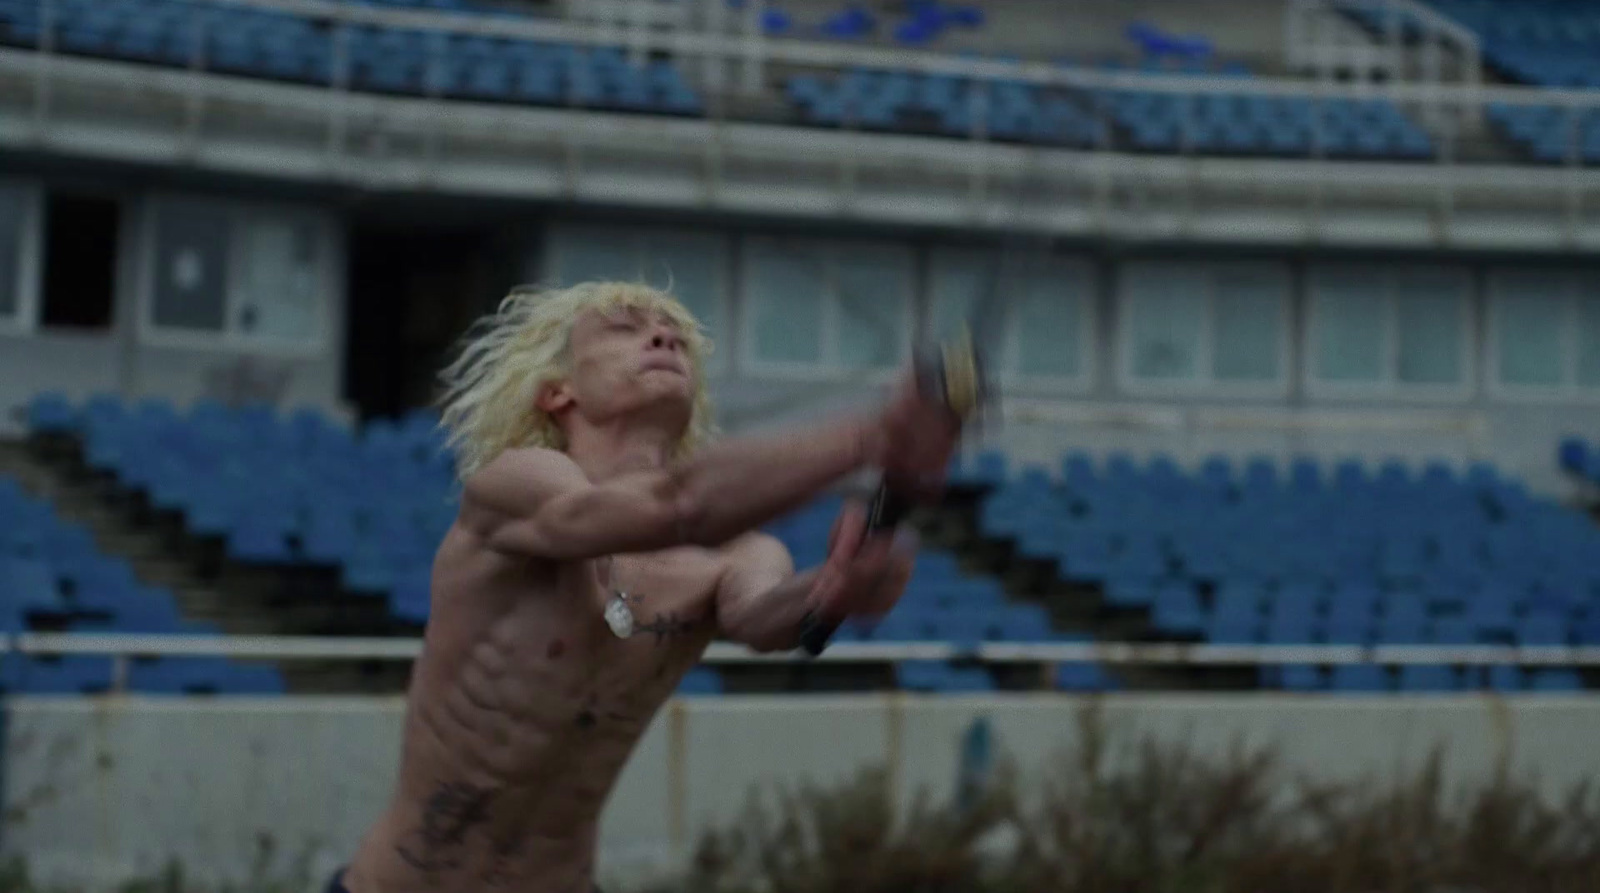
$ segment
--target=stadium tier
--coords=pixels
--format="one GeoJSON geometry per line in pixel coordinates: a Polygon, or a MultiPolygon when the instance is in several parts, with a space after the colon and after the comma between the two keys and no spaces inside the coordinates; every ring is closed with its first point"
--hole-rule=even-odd
{"type": "MultiPolygon", "coordinates": [[[[801,122],[822,126],[968,137],[980,131],[992,139],[1084,148],[1105,145],[1140,151],[1402,159],[1429,159],[1435,151],[1428,135],[1388,100],[1338,100],[1317,104],[1303,98],[1042,89],[1023,82],[979,84],[961,78],[888,70],[854,70],[835,77],[799,73],[786,79],[783,94],[801,122]]],[[[635,65],[616,46],[585,49],[574,45],[357,26],[347,31],[348,86],[369,92],[669,114],[701,114],[704,102],[671,61],[635,65]]],[[[328,84],[335,80],[336,32],[313,18],[265,10],[167,0],[60,0],[51,45],[61,52],[185,68],[201,57],[208,70],[302,83],[328,84]]],[[[898,43],[920,44],[946,29],[979,27],[983,19],[974,10],[924,3],[893,32],[898,43]]],[[[0,43],[36,47],[43,37],[38,0],[0,0],[0,43]]],[[[876,26],[858,11],[844,10],[820,26],[819,36],[850,39],[876,26]]],[[[1145,71],[1209,72],[1211,61],[1148,55],[1136,67],[1145,71]]],[[[369,5],[426,6],[465,12],[466,3],[393,3],[369,5]]],[[[1248,79],[1249,69],[1228,63],[1213,73],[1248,79]]]]}
{"type": "MultiPolygon", "coordinates": [[[[36,435],[67,435],[80,440],[86,465],[145,495],[153,509],[179,513],[190,536],[220,540],[230,560],[260,566],[318,565],[336,568],[346,592],[384,600],[394,621],[419,628],[429,614],[429,569],[435,548],[455,516],[457,495],[451,465],[432,414],[416,413],[396,422],[369,422],[356,436],[316,412],[300,411],[283,419],[266,409],[231,409],[203,400],[182,415],[161,400],[129,404],[104,396],[75,407],[59,395],[40,395],[29,407],[29,428],[36,435]]],[[[840,640],[981,642],[1060,640],[1040,606],[1007,604],[997,580],[963,576],[951,555],[929,552],[920,561],[908,596],[892,615],[872,627],[846,626],[840,640]]],[[[820,563],[840,501],[822,500],[772,526],[802,567],[820,563]]],[[[684,683],[696,694],[720,690],[712,669],[684,683]]],[[[966,676],[924,676],[938,688],[971,688],[966,676]]],[[[1077,689],[1110,683],[1096,672],[1071,678],[1077,689]]]]}
{"type": "MultiPolygon", "coordinates": [[[[374,92],[674,114],[699,114],[702,103],[671,63],[630,64],[618,48],[581,49],[572,45],[355,26],[348,30],[343,51],[348,54],[350,88],[374,92]]],[[[62,52],[181,67],[194,64],[198,34],[204,34],[203,57],[208,70],[295,82],[328,84],[334,79],[335,31],[310,17],[225,5],[204,5],[178,0],[62,0],[57,5],[53,47],[62,52]]],[[[0,42],[31,47],[41,42],[40,4],[32,0],[0,0],[0,42]]],[[[464,11],[466,3],[369,4],[373,5],[418,6],[464,11]]]]}
{"type": "MultiPolygon", "coordinates": [[[[1589,559],[1600,545],[1600,531],[1581,514],[1538,498],[1483,464],[1459,474],[1439,463],[1415,473],[1393,462],[1371,473],[1354,461],[1327,468],[1302,460],[1282,475],[1264,459],[1237,468],[1217,457],[1192,474],[1161,457],[1143,466],[1120,454],[1098,465],[1086,455],[1070,454],[1055,477],[1036,467],[1010,474],[1003,454],[979,453],[955,471],[958,486],[980,494],[976,519],[981,538],[1009,546],[1011,560],[1045,565],[1062,580],[1091,589],[1106,613],[1142,617],[1154,638],[1224,643],[1600,645],[1600,573],[1589,559]]],[[[35,434],[78,438],[86,465],[145,495],[153,508],[180,513],[189,535],[221,541],[233,562],[261,566],[317,565],[337,568],[344,591],[384,601],[393,620],[414,628],[427,622],[432,551],[454,517],[456,484],[432,414],[368,423],[357,435],[309,410],[282,417],[266,409],[231,409],[204,400],[182,414],[159,400],[130,405],[105,396],[75,407],[59,396],[41,395],[29,409],[35,434]]],[[[1012,600],[995,577],[967,575],[951,552],[925,551],[902,604],[876,624],[847,624],[841,641],[953,643],[969,650],[984,642],[1088,641],[1054,629],[1046,604],[1012,600]]],[[[66,612],[71,628],[177,630],[170,600],[140,589],[118,560],[95,556],[81,529],[37,524],[32,545],[13,545],[37,577],[56,568],[65,578],[14,586],[15,623],[61,608],[63,584],[77,593],[66,612]],[[73,575],[115,573],[118,581],[73,587],[73,575]]],[[[1266,668],[1259,684],[1295,690],[1555,689],[1579,685],[1575,672],[1358,668],[1266,668]]],[[[836,498],[818,501],[770,526],[803,568],[821,562],[839,505],[836,498]]],[[[996,687],[987,669],[908,661],[896,669],[906,689],[960,692],[996,687]]],[[[1119,684],[1097,665],[1061,666],[1054,683],[1064,690],[1104,690],[1119,684]]],[[[685,682],[697,694],[719,691],[715,670],[685,682]]]]}

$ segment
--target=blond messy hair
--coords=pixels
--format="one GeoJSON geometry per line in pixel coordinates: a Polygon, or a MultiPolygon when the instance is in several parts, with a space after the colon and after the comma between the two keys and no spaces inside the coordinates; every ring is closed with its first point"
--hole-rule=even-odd
{"type": "Polygon", "coordinates": [[[704,360],[713,349],[701,326],[683,304],[666,292],[641,283],[595,281],[550,291],[524,285],[513,290],[494,311],[476,322],[463,339],[458,357],[442,371],[441,422],[456,453],[458,476],[464,480],[507,449],[533,446],[565,451],[567,440],[553,417],[538,408],[535,401],[541,387],[570,374],[570,334],[583,312],[631,309],[662,313],[681,329],[694,390],[690,420],[674,454],[680,457],[696,449],[714,435],[710,402],[704,379],[704,360]]]}

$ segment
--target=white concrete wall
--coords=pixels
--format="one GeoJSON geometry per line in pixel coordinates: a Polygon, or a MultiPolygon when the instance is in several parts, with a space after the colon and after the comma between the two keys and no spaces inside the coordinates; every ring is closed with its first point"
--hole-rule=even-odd
{"type": "Polygon", "coordinates": [[[281,402],[284,407],[313,406],[340,413],[346,316],[343,225],[335,225],[326,248],[331,257],[322,295],[323,337],[317,348],[289,353],[227,347],[198,348],[151,342],[140,336],[139,316],[148,279],[145,199],[137,194],[125,195],[119,237],[111,326],[103,330],[55,330],[39,327],[26,334],[0,333],[0,437],[19,435],[24,428],[16,413],[41,391],[56,391],[77,402],[102,392],[132,400],[154,397],[170,400],[181,407],[205,395],[211,377],[247,355],[258,356],[287,372],[287,382],[281,402]]]}
{"type": "MultiPolygon", "coordinates": [[[[174,857],[196,878],[242,877],[253,863],[260,838],[272,838],[282,871],[300,857],[320,876],[344,860],[386,799],[397,757],[403,705],[396,699],[294,697],[264,700],[94,699],[18,699],[11,704],[6,740],[4,854],[24,855],[40,879],[109,881],[156,870],[174,857]]],[[[654,722],[610,801],[602,830],[601,875],[613,880],[660,871],[707,827],[733,822],[751,794],[801,782],[841,782],[865,766],[888,766],[904,801],[922,789],[940,798],[952,790],[963,732],[977,715],[990,716],[998,750],[1036,773],[1076,739],[1078,713],[1088,699],[1046,694],[957,698],[906,697],[901,695],[728,697],[674,702],[654,722]]],[[[1391,776],[1416,766],[1434,745],[1445,747],[1450,781],[1469,784],[1486,779],[1502,763],[1536,781],[1552,796],[1600,772],[1600,700],[1589,696],[1307,697],[1267,694],[1114,696],[1102,701],[1113,730],[1187,742],[1216,753],[1238,744],[1280,746],[1286,771],[1332,780],[1391,776]]]]}

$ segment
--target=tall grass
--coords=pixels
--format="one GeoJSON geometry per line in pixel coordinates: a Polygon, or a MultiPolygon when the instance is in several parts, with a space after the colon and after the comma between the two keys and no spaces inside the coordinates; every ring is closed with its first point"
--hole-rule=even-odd
{"type": "Polygon", "coordinates": [[[754,798],[739,821],[704,838],[688,876],[658,890],[721,893],[1336,893],[1600,893],[1600,796],[1585,783],[1554,803],[1539,796],[1531,782],[1502,771],[1475,789],[1447,785],[1444,753],[1435,751],[1416,774],[1399,782],[1332,783],[1288,772],[1270,747],[1203,752],[1185,743],[1113,735],[1096,713],[1085,713],[1073,745],[1031,779],[1025,795],[1011,766],[998,773],[977,805],[965,811],[920,797],[901,809],[884,772],[875,769],[832,789],[809,787],[781,793],[773,803],[754,798]]]}

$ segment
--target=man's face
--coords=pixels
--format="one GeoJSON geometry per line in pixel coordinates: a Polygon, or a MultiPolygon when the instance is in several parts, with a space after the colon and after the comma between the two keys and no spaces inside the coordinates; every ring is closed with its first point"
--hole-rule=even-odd
{"type": "Polygon", "coordinates": [[[596,423],[617,415],[649,410],[660,410],[687,424],[694,391],[691,365],[679,327],[663,313],[626,307],[605,311],[586,311],[574,325],[569,342],[571,375],[562,388],[583,416],[596,423]]]}

